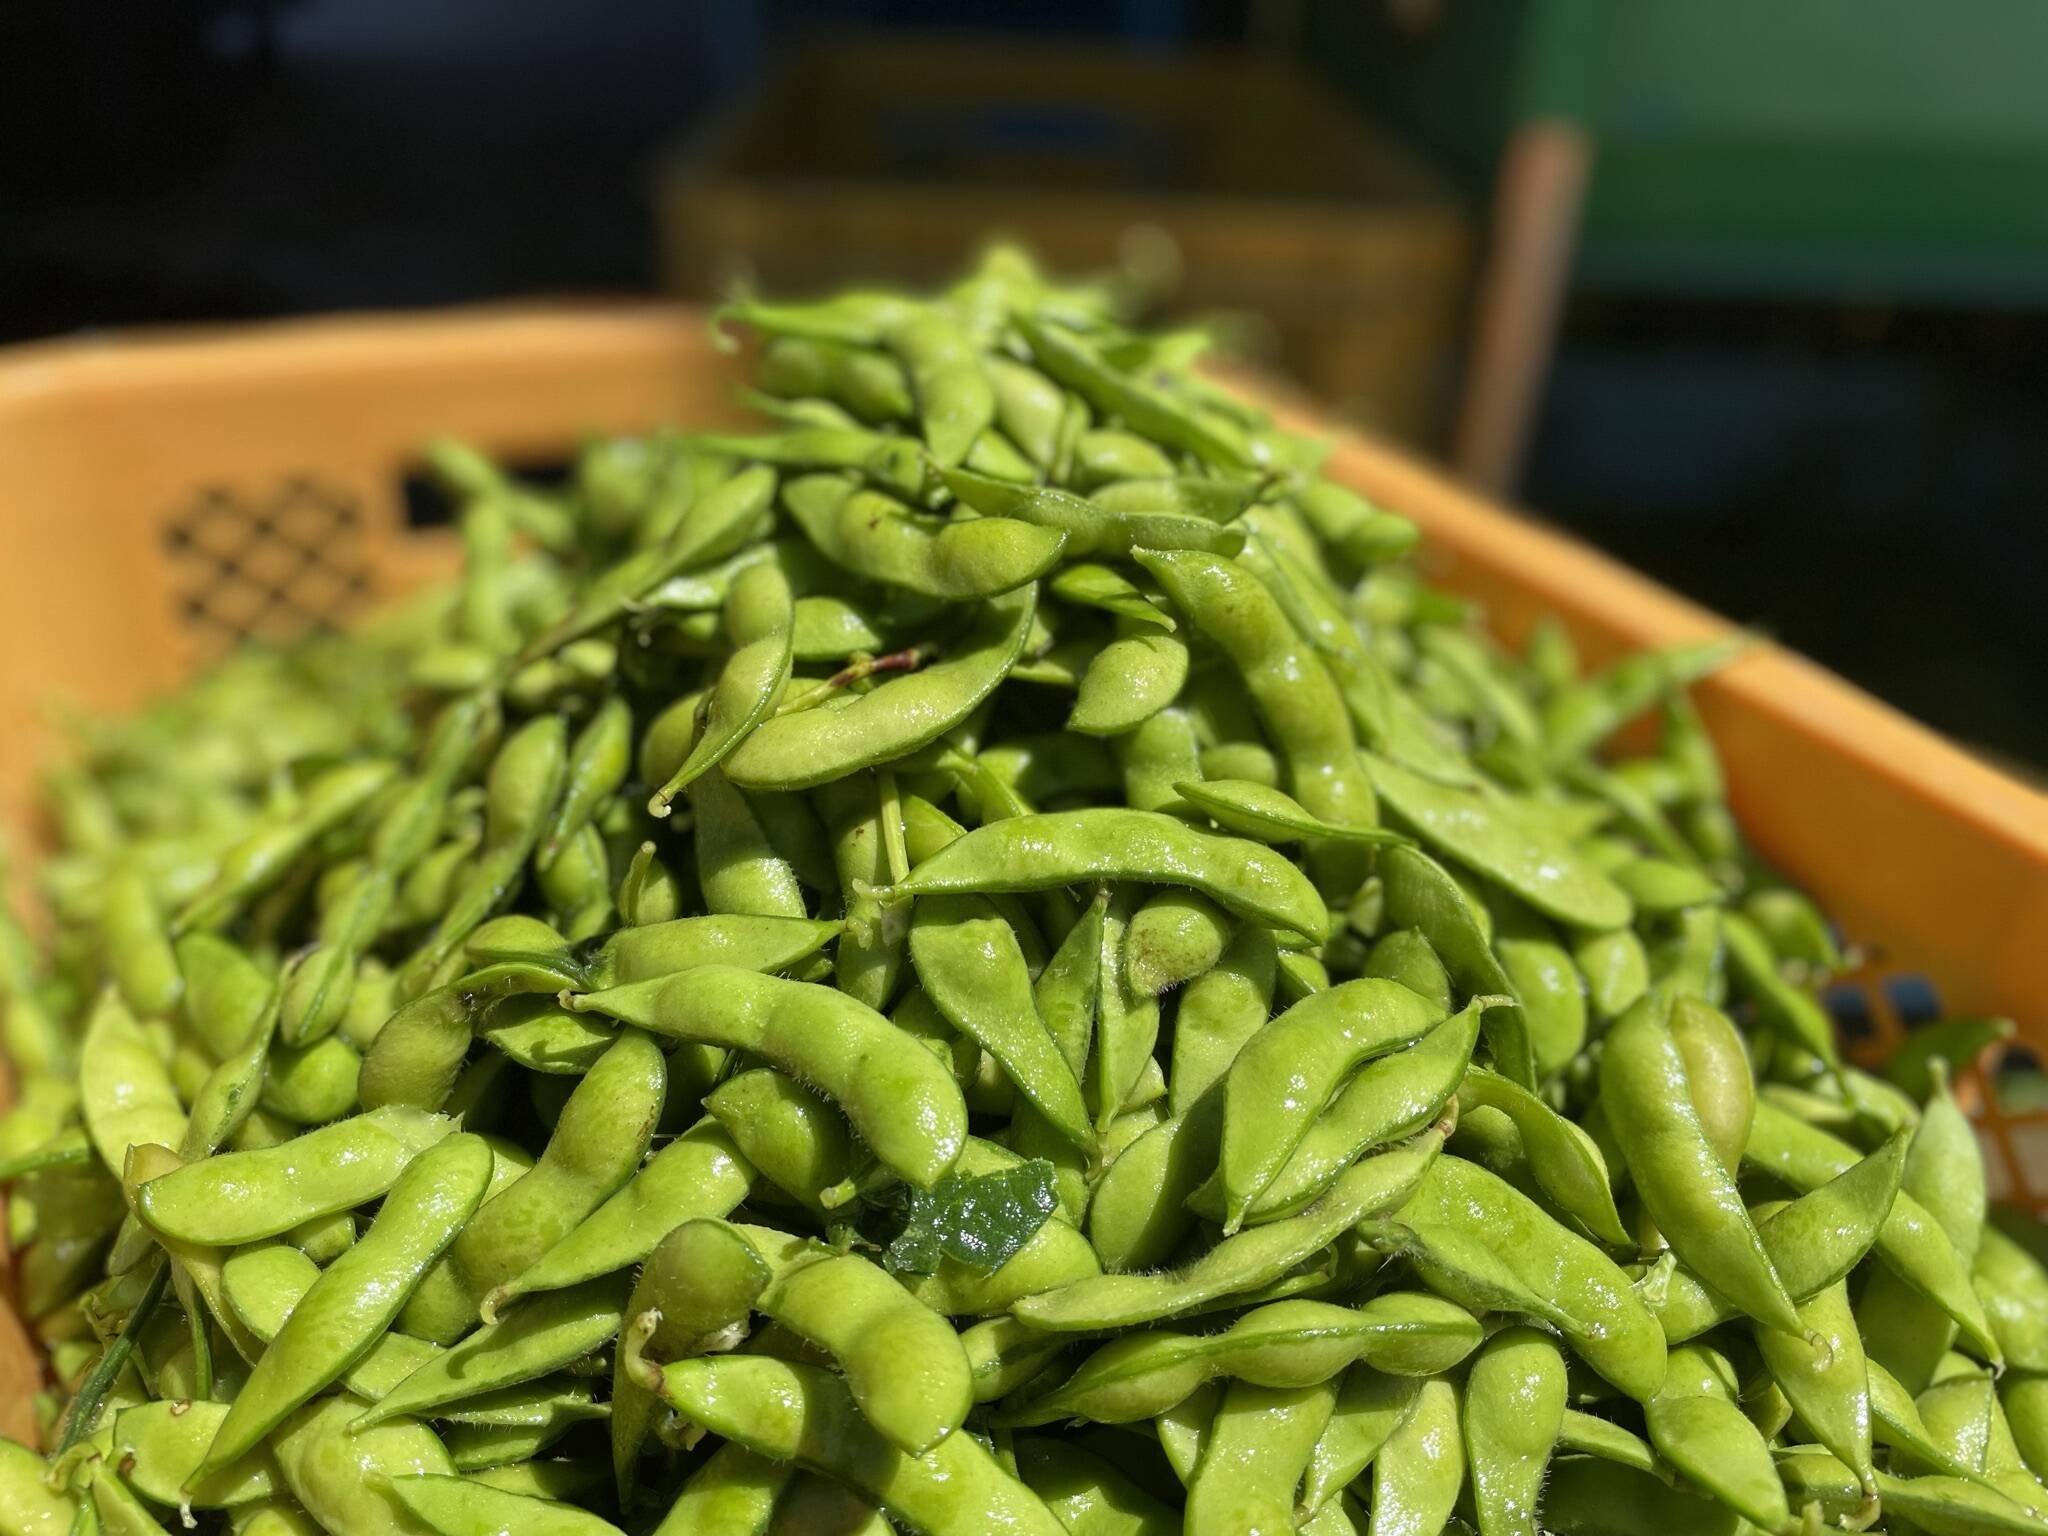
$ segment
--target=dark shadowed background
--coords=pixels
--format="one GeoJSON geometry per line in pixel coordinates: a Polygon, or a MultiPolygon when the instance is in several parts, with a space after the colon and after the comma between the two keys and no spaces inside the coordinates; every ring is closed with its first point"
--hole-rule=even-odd
{"type": "Polygon", "coordinates": [[[2048,763],[2048,91],[2048,10],[2029,0],[1809,0],[1795,8],[1760,0],[1152,0],[986,3],[561,0],[13,0],[0,10],[0,341],[111,327],[534,296],[701,290],[749,274],[772,285],[943,272],[995,223],[1025,227],[1060,260],[1134,258],[1159,278],[1164,309],[1238,312],[1229,332],[1368,424],[1414,441],[1730,616],[1766,628],[1939,727],[1997,753],[2048,763]],[[1531,320],[1494,453],[1473,452],[1474,378],[1487,375],[1494,303],[1531,320]],[[1584,157],[1547,184],[1522,154],[1548,131],[1584,157]],[[1528,280],[1530,251],[1557,260],[1557,284],[1528,280]]]}

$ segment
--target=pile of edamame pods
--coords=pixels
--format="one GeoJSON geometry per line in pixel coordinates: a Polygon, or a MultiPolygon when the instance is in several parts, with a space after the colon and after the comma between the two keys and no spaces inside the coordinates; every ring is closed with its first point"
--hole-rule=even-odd
{"type": "Polygon", "coordinates": [[[720,323],[749,340],[762,431],[592,443],[562,485],[525,484],[455,444],[432,450],[468,557],[460,581],[346,636],[241,658],[129,722],[89,725],[49,797],[62,848],[40,871],[55,928],[45,952],[0,931],[0,990],[20,1098],[0,1127],[20,1308],[48,1354],[42,1454],[0,1445],[0,1536],[139,1536],[200,1526],[250,1536],[878,1535],[1313,1536],[1723,1536],[1839,1527],[1962,1536],[2048,1534],[2048,1246],[2030,1221],[1989,1209],[1977,1143],[1947,1084],[2005,1026],[1952,1020],[1920,1032],[1881,1076],[1842,1061],[1817,989],[1842,958],[1816,909],[1744,849],[1687,687],[1736,649],[1719,643],[1584,669],[1554,625],[1510,652],[1405,563],[1414,528],[1319,474],[1320,455],[1198,372],[1200,336],[1129,329],[1102,286],[1058,285],[1001,249],[948,292],[732,306],[720,323]]]}

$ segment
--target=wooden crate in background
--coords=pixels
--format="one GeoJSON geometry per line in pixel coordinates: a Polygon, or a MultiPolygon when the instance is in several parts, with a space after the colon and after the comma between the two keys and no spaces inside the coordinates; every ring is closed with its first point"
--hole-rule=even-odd
{"type": "Polygon", "coordinates": [[[1472,242],[1466,210],[1430,170],[1300,69],[1258,58],[1209,53],[1158,59],[1100,48],[988,39],[856,41],[821,47],[663,160],[655,193],[665,285],[687,298],[718,297],[737,278],[785,297],[865,280],[918,285],[947,281],[991,234],[1016,237],[1061,272],[1105,267],[1171,239],[1182,274],[1167,303],[1172,314],[1234,312],[1253,317],[1254,356],[1291,374],[1338,414],[1410,443],[1434,443],[1452,387],[1472,242]]]}

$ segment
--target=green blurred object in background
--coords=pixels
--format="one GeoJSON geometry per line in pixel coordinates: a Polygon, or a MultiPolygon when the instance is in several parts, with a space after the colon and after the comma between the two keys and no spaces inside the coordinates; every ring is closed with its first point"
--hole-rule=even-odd
{"type": "Polygon", "coordinates": [[[1935,303],[2034,304],[2048,297],[2048,160],[2048,7],[2031,0],[1716,0],[1441,0],[1433,5],[1310,0],[1308,39],[1313,56],[1438,156],[1483,185],[1518,126],[1555,118],[1583,126],[1596,145],[1576,278],[1591,287],[1834,297],[1855,290],[1935,303]]]}

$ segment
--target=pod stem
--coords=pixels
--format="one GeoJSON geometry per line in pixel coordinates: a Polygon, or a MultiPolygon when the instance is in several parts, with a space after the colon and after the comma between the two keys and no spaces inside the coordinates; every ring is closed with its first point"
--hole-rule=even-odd
{"type": "Polygon", "coordinates": [[[168,1256],[159,1252],[154,1270],[120,1331],[81,1384],[66,1415],[64,1429],[53,1455],[62,1455],[93,1430],[106,1395],[134,1351],[140,1334],[163,1297],[171,1270],[168,1256]]]}

